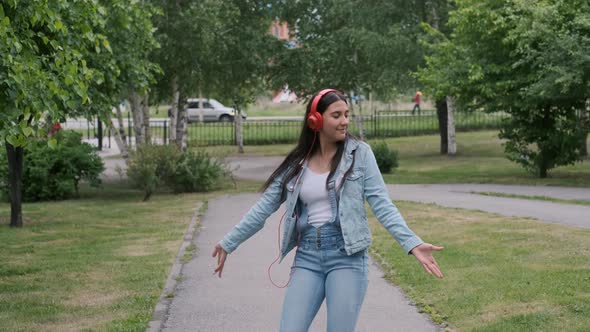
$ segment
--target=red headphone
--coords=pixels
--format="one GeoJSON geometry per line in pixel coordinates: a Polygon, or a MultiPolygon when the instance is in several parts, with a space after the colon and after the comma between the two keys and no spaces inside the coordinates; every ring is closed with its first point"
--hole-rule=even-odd
{"type": "Polygon", "coordinates": [[[335,89],[324,89],[317,94],[312,101],[310,111],[307,120],[308,127],[316,132],[320,131],[323,125],[323,119],[322,115],[317,110],[317,106],[322,97],[327,94],[331,92],[335,92],[339,94],[343,94],[341,92],[335,89]]]}

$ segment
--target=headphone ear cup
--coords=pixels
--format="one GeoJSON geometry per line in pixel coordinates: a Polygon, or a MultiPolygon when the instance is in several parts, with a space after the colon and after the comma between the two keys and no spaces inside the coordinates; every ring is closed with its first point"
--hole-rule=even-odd
{"type": "Polygon", "coordinates": [[[317,112],[311,112],[309,113],[307,121],[308,127],[315,131],[320,131],[323,125],[323,120],[322,115],[317,112]]]}

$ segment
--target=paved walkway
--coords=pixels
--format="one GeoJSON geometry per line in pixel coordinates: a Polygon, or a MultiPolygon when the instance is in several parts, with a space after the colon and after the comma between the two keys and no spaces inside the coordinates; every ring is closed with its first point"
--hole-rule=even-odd
{"type": "Polygon", "coordinates": [[[387,185],[393,200],[403,200],[426,203],[433,203],[441,206],[477,210],[508,216],[529,217],[550,223],[554,223],[577,227],[590,228],[590,206],[556,203],[548,201],[486,196],[471,192],[486,192],[490,191],[531,196],[543,196],[564,199],[590,200],[590,189],[578,188],[555,187],[516,186],[484,185],[475,184],[471,185],[387,185]]]}
{"type": "MultiPolygon", "coordinates": [[[[202,227],[195,241],[198,248],[198,255],[183,267],[183,279],[178,285],[163,331],[276,331],[279,325],[280,315],[285,289],[275,288],[268,279],[267,269],[278,254],[277,234],[279,221],[283,207],[268,220],[265,228],[247,241],[229,256],[221,280],[212,274],[216,261],[210,255],[212,248],[255,202],[259,194],[241,194],[233,196],[224,196],[209,202],[208,208],[202,220],[202,227]]],[[[436,331],[441,330],[431,323],[426,315],[420,314],[397,287],[392,286],[385,281],[379,268],[371,260],[369,275],[369,288],[358,322],[357,331],[436,331]]],[[[272,271],[273,280],[278,284],[284,284],[288,277],[288,270],[294,257],[291,253],[280,265],[274,264],[272,271]]],[[[312,325],[310,331],[326,331],[325,302],[312,325]]],[[[407,264],[418,264],[413,258],[408,255],[407,264]]]]}
{"type": "MultiPolygon", "coordinates": [[[[579,188],[544,186],[524,186],[473,184],[435,184],[431,185],[387,185],[393,200],[403,200],[427,203],[433,203],[441,206],[484,211],[508,216],[531,217],[541,221],[579,227],[590,228],[590,206],[556,203],[547,201],[497,197],[480,195],[473,192],[494,192],[530,196],[542,196],[560,199],[583,200],[590,201],[590,188],[579,188]]],[[[236,157],[227,159],[232,167],[239,167],[234,174],[239,178],[250,179],[263,181],[281,161],[281,157],[236,157]]]]}
{"type": "MultiPolygon", "coordinates": [[[[267,269],[278,253],[277,242],[277,229],[280,217],[278,213],[270,217],[266,227],[229,256],[222,280],[211,275],[216,261],[209,256],[212,248],[255,202],[259,194],[241,194],[233,196],[224,196],[209,202],[209,207],[202,220],[202,228],[194,243],[200,248],[197,256],[183,267],[184,279],[180,282],[170,308],[164,331],[275,331],[279,323],[284,289],[276,289],[268,280],[267,269]]],[[[578,188],[460,184],[456,185],[388,185],[392,199],[431,203],[445,206],[485,211],[510,216],[532,217],[542,221],[580,227],[590,228],[590,206],[586,206],[531,200],[478,195],[472,192],[495,192],[531,196],[543,196],[563,199],[590,200],[590,188],[578,188]]],[[[380,270],[371,260],[368,291],[358,323],[357,331],[434,331],[439,330],[426,316],[417,312],[398,288],[387,283],[383,278],[380,270]]],[[[284,157],[234,157],[227,160],[238,178],[264,181],[284,157]]],[[[282,264],[273,266],[273,278],[280,283],[285,283],[293,256],[288,256],[282,264]]],[[[312,325],[311,331],[325,331],[326,327],[324,305],[312,325]]],[[[124,166],[121,159],[106,159],[106,179],[119,175],[112,169],[117,165],[124,166]]],[[[408,257],[408,264],[415,264],[414,260],[408,257]]]]}

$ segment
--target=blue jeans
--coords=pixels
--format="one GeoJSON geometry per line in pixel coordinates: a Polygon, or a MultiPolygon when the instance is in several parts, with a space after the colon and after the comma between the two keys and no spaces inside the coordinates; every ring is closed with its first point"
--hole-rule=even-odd
{"type": "Polygon", "coordinates": [[[310,226],[304,227],[292,271],[292,275],[284,301],[280,328],[280,332],[302,332],[308,330],[325,297],[327,308],[327,332],[339,332],[354,331],[368,284],[368,258],[366,249],[350,256],[346,255],[341,229],[337,223],[329,223],[317,228],[310,226]]]}

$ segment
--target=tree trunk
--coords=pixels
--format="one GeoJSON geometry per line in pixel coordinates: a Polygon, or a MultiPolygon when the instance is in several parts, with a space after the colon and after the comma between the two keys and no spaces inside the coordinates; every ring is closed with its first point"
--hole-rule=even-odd
{"type": "MultiPolygon", "coordinates": [[[[545,158],[541,157],[543,158],[539,166],[539,177],[542,178],[547,178],[547,163],[545,159],[545,158]]],[[[543,154],[542,150],[541,153],[542,154],[543,154]]]]}
{"type": "MultiPolygon", "coordinates": [[[[178,148],[184,151],[186,148],[186,139],[185,135],[187,128],[186,108],[179,102],[178,114],[176,128],[176,144],[178,148]]],[[[179,97],[179,101],[183,100],[183,96],[179,97]]]]}
{"type": "Polygon", "coordinates": [[[361,114],[356,114],[354,105],[354,101],[352,98],[354,94],[353,90],[350,92],[349,101],[349,106],[350,112],[352,115],[353,121],[355,121],[357,127],[359,132],[359,138],[363,141],[365,141],[365,136],[362,118],[361,114]]]}
{"type": "Polygon", "coordinates": [[[145,139],[142,128],[143,126],[143,114],[141,102],[141,97],[137,94],[138,93],[134,91],[130,93],[129,101],[130,99],[130,110],[132,115],[133,121],[133,126],[135,134],[135,144],[137,148],[145,143],[145,139]]]}
{"type": "MultiPolygon", "coordinates": [[[[118,131],[114,126],[112,119],[109,119],[109,125],[112,132],[114,132],[114,138],[117,145],[119,149],[121,155],[125,162],[126,164],[128,161],[128,148],[125,139],[120,135],[124,134],[125,130],[120,130],[121,126],[118,131]]],[[[117,112],[120,112],[120,108],[119,111],[117,112]]]]}
{"type": "Polygon", "coordinates": [[[23,227],[22,212],[22,184],[23,162],[23,147],[16,147],[5,141],[8,163],[9,187],[9,191],[11,206],[11,210],[10,227],[23,227]]]}
{"type": "Polygon", "coordinates": [[[236,104],[235,107],[235,116],[234,120],[236,135],[236,144],[238,147],[238,153],[243,154],[244,152],[243,135],[243,131],[241,112],[241,106],[236,104]]]}
{"type": "MultiPolygon", "coordinates": [[[[121,109],[120,105],[119,103],[116,107],[116,112],[118,123],[118,129],[117,131],[121,140],[124,142],[125,146],[125,150],[127,150],[127,145],[126,141],[127,141],[125,128],[123,120],[122,110],[121,109]]],[[[131,125],[128,122],[127,126],[131,125]]],[[[112,120],[111,122],[111,128],[112,126],[112,120]]]]}
{"type": "Polygon", "coordinates": [[[584,131],[584,134],[582,135],[582,139],[580,143],[580,157],[587,157],[588,155],[587,143],[589,127],[590,127],[590,120],[588,114],[589,116],[590,110],[590,99],[586,101],[586,108],[582,110],[581,109],[580,116],[580,122],[579,122],[582,127],[584,131]]]}
{"type": "Polygon", "coordinates": [[[447,119],[448,121],[447,112],[447,104],[446,99],[439,99],[435,101],[438,120],[440,137],[441,138],[440,145],[440,154],[447,154],[448,150],[447,119]]]}
{"type": "Polygon", "coordinates": [[[151,142],[150,116],[149,103],[149,94],[147,91],[143,97],[142,106],[142,127],[144,135],[144,139],[146,143],[150,144],[151,142]]]}
{"type": "Polygon", "coordinates": [[[179,78],[175,75],[172,79],[172,103],[170,111],[168,115],[170,119],[170,131],[169,129],[170,137],[170,142],[176,142],[177,134],[178,116],[178,110],[180,93],[179,93],[177,80],[179,78]]]}
{"type": "Polygon", "coordinates": [[[452,156],[456,155],[456,143],[455,126],[454,117],[455,105],[454,98],[450,96],[446,96],[447,110],[447,126],[448,148],[448,155],[452,156]]]}

